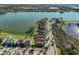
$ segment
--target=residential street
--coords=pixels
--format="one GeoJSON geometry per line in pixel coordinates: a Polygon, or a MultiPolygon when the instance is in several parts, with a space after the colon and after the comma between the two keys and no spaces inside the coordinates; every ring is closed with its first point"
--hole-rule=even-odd
{"type": "Polygon", "coordinates": [[[48,34],[49,39],[48,42],[46,43],[46,45],[48,44],[49,45],[49,49],[48,48],[47,55],[54,55],[57,54],[57,51],[56,51],[56,44],[55,43],[53,43],[53,46],[51,45],[52,44],[52,42],[54,42],[55,41],[54,36],[52,35],[51,25],[50,22],[48,20],[47,27],[48,27],[48,32],[50,33],[48,34]],[[52,40],[53,40],[53,41],[52,40]],[[51,41],[52,41],[52,42],[51,41]]]}

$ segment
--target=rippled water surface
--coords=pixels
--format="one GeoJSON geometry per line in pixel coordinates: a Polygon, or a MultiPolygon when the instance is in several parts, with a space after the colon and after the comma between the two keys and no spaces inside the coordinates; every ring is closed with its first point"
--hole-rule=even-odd
{"type": "Polygon", "coordinates": [[[59,18],[61,17],[65,19],[72,19],[70,20],[74,19],[78,20],[79,18],[79,13],[77,12],[66,12],[62,13],[56,12],[15,12],[17,13],[9,12],[5,13],[7,14],[1,15],[0,16],[0,29],[2,29],[4,31],[14,33],[24,33],[29,27],[34,25],[37,21],[43,18],[48,17],[50,19],[54,17],[59,18]]]}
{"type": "Polygon", "coordinates": [[[79,26],[77,24],[73,24],[69,25],[71,24],[66,24],[65,27],[65,31],[68,35],[72,36],[77,39],[79,40],[79,26]]]}

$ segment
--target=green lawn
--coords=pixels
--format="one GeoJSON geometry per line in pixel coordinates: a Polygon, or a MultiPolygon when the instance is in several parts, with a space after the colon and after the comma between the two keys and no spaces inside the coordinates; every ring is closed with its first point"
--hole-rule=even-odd
{"type": "Polygon", "coordinates": [[[0,32],[0,37],[13,36],[11,37],[22,38],[33,38],[33,35],[31,34],[18,34],[6,33],[2,32],[1,34],[0,32]]]}

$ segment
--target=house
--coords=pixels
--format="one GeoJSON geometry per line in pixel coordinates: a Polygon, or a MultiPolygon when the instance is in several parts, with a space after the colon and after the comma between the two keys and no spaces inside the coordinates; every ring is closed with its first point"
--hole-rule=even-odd
{"type": "Polygon", "coordinates": [[[37,47],[42,47],[46,44],[43,42],[36,42],[35,45],[37,47]]]}
{"type": "Polygon", "coordinates": [[[38,47],[43,47],[45,45],[45,41],[46,31],[46,25],[48,18],[45,18],[41,20],[38,22],[38,28],[36,37],[35,42],[35,46],[38,47]]]}
{"type": "Polygon", "coordinates": [[[44,42],[44,39],[42,38],[36,38],[36,42],[44,42]]]}

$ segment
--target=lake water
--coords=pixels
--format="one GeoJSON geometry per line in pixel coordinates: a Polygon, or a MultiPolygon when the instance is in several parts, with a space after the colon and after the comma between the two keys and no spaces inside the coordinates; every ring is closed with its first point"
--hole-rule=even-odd
{"type": "Polygon", "coordinates": [[[56,12],[15,12],[17,13],[11,12],[7,12],[6,14],[2,15],[0,15],[0,29],[1,29],[6,32],[17,33],[25,33],[25,32],[29,27],[34,25],[37,21],[42,19],[43,18],[48,17],[50,19],[54,17],[59,18],[61,17],[65,19],[66,21],[66,19],[69,20],[74,20],[72,19],[77,20],[79,19],[79,13],[77,12],[66,12],[62,13],[56,12]]]}
{"type": "Polygon", "coordinates": [[[79,40],[79,25],[75,24],[67,24],[63,27],[65,28],[65,32],[69,35],[79,40]]]}

